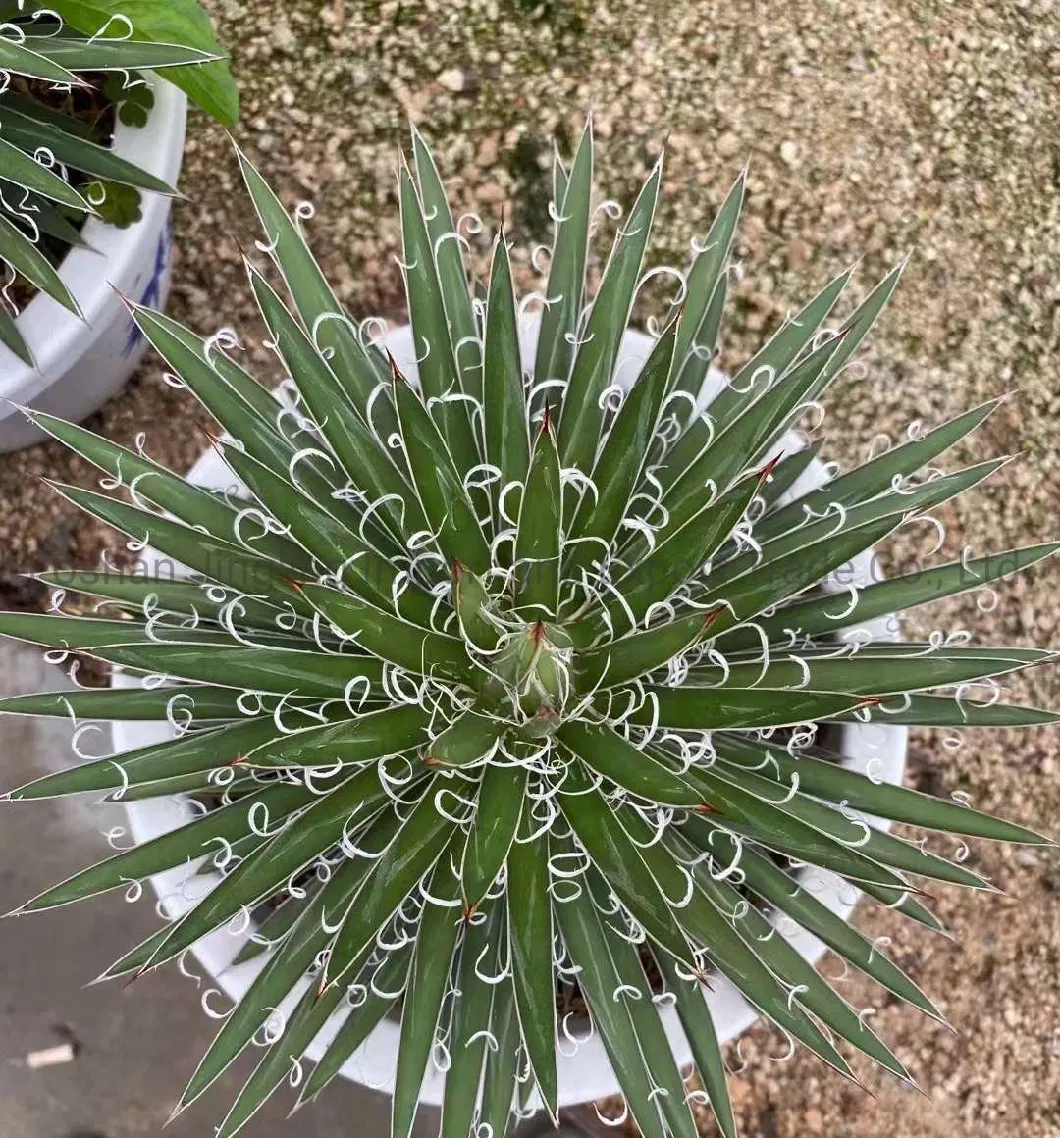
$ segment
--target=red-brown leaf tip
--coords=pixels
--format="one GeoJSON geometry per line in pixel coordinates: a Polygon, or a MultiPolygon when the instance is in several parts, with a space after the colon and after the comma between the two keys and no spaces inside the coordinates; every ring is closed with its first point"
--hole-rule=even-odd
{"type": "Polygon", "coordinates": [[[391,378],[393,382],[405,382],[405,378],[400,369],[393,355],[388,348],[386,350],[386,356],[390,368],[391,378]]]}
{"type": "Polygon", "coordinates": [[[724,606],[718,605],[707,612],[704,617],[700,632],[701,637],[706,634],[722,613],[724,606]]]}
{"type": "Polygon", "coordinates": [[[782,449],[762,467],[758,474],[759,483],[764,483],[772,474],[782,459],[784,453],[782,449]]]}

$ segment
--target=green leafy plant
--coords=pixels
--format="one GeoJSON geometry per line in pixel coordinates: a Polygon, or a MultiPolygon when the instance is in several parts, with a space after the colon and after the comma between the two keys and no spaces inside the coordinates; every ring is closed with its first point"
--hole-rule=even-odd
{"type": "MultiPolygon", "coordinates": [[[[109,144],[112,127],[108,107],[127,126],[143,127],[153,103],[153,93],[138,71],[157,70],[176,81],[220,62],[215,43],[204,50],[191,44],[202,35],[170,43],[156,38],[127,39],[128,24],[96,11],[92,5],[34,4],[23,0],[0,0],[0,258],[7,272],[81,316],[78,305],[56,269],[67,250],[84,244],[79,227],[93,213],[113,224],[126,226],[140,218],[139,191],[175,194],[174,188],[113,152],[109,144]]],[[[28,364],[35,362],[16,322],[16,306],[5,287],[0,313],[0,340],[28,364]]],[[[159,34],[171,24],[145,26],[145,32],[159,34]]]]}
{"type": "Polygon", "coordinates": [[[143,82],[129,81],[141,78],[124,73],[108,75],[103,87],[103,97],[115,108],[118,119],[123,125],[134,128],[142,128],[147,125],[150,111],[154,108],[154,93],[149,85],[143,82]]]}
{"type": "Polygon", "coordinates": [[[218,1131],[231,1136],[297,1068],[300,1105],[316,1097],[385,1015],[401,1014],[392,1133],[407,1138],[431,1054],[448,1054],[442,1135],[504,1134],[510,1115],[539,1099],[557,1113],[557,995],[579,993],[643,1135],[694,1138],[695,1126],[654,996],[672,998],[723,1135],[736,1129],[704,985],[718,972],[788,1036],[852,1079],[845,1046],[908,1080],[905,1065],[770,922],[786,916],[899,999],[938,1019],[936,1007],[877,944],[861,936],[792,876],[794,864],[816,866],[935,931],[920,881],[987,887],[969,867],[865,823],[861,813],[945,833],[1041,846],[1047,839],[952,801],[937,800],[841,766],[825,728],[860,721],[968,728],[1056,723],[1058,714],[1001,702],[978,686],[1052,657],[1046,650],[840,638],[840,627],[987,585],[1057,552],[1055,542],[937,567],[833,595],[819,583],[923,513],[982,483],[1002,459],[939,474],[934,463],[991,414],[995,400],[902,444],[816,489],[789,497],[814,450],[792,451],[788,432],[848,364],[897,284],[899,265],[838,325],[827,323],[850,273],[829,283],[735,373],[706,411],[693,408],[715,351],[744,179],[730,190],[631,389],[613,386],[660,193],[661,163],[651,173],[616,235],[596,296],[586,294],[587,250],[595,228],[592,128],[587,127],[569,168],[555,161],[555,238],[532,372],[520,366],[519,312],[505,238],[495,241],[484,301],[476,299],[441,178],[420,135],[399,178],[404,279],[419,371],[414,383],[339,306],[291,215],[244,156],[240,166],[288,297],[248,261],[249,281],[289,381],[279,404],[234,360],[227,337],[202,338],[160,313],[132,306],[140,330],[227,433],[215,443],[242,488],[224,496],[192,485],[147,457],[38,411],[30,418],[105,472],[104,492],[60,486],[69,501],[187,570],[186,574],[56,571],[42,578],[92,614],[3,614],[0,632],[59,651],[83,652],[150,680],[137,689],[61,692],[2,701],[9,713],[170,722],[173,740],[85,762],[12,791],[18,801],[97,792],[128,801],[182,793],[202,808],[181,828],[82,871],[25,904],[26,912],[74,902],[174,868],[216,875],[216,886],[105,973],[132,978],[174,959],[230,920],[260,919],[239,959],[267,952],[263,967],[195,1070],[180,1107],[197,1098],[252,1042],[261,1045],[259,1062],[218,1131]],[[339,1020],[319,1064],[301,1072],[306,1046],[339,1020]]]}

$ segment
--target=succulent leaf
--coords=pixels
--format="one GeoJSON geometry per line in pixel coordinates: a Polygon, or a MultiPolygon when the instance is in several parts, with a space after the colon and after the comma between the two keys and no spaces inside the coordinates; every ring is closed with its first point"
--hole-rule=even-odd
{"type": "Polygon", "coordinates": [[[418,927],[413,960],[403,1003],[391,1133],[393,1138],[408,1138],[412,1128],[419,1091],[435,1042],[447,990],[452,980],[453,958],[461,930],[457,884],[450,865],[444,858],[435,870],[429,890],[436,903],[425,905],[418,927]]]}
{"type": "Polygon", "coordinates": [[[594,170],[594,148],[591,118],[586,123],[569,174],[565,173],[558,152],[555,159],[556,185],[553,203],[555,230],[546,296],[536,354],[534,374],[537,384],[548,384],[546,392],[553,390],[552,384],[563,386],[569,379],[584,299],[586,258],[589,246],[594,170]]]}
{"type": "Polygon", "coordinates": [[[576,467],[588,473],[595,457],[603,423],[602,395],[613,381],[620,347],[628,322],[659,198],[662,176],[662,162],[660,158],[630,210],[630,216],[616,237],[599,290],[593,300],[586,322],[584,336],[580,337],[568,385],[564,391],[559,427],[559,448],[564,465],[576,467]]]}

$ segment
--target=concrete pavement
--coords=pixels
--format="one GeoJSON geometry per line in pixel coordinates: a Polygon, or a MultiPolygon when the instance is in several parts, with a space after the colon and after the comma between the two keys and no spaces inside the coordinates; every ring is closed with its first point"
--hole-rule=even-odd
{"type": "MultiPolygon", "coordinates": [[[[144,899],[132,906],[115,894],[62,909],[0,921],[0,1138],[143,1138],[158,1132],[218,1026],[201,1012],[195,984],[172,967],[147,975],[125,990],[119,983],[82,987],[115,959],[158,926],[146,889],[144,899]],[[37,1071],[25,1066],[26,1053],[60,1044],[68,1038],[77,1042],[75,1061],[37,1071]]],[[[108,851],[101,833],[124,821],[121,808],[76,801],[0,804],[0,911],[4,913],[108,851]]],[[[289,1099],[280,1091],[247,1128],[248,1138],[382,1138],[390,1132],[387,1099],[347,1083],[335,1084],[313,1105],[288,1122],[289,1099]]],[[[70,762],[70,724],[61,720],[23,720],[0,716],[0,784],[6,790],[70,762]]],[[[58,689],[68,684],[58,668],[44,663],[38,650],[5,642],[0,645],[0,693],[6,695],[58,689]]],[[[209,1093],[165,1129],[166,1138],[200,1138],[210,1135],[252,1067],[253,1057],[245,1057],[209,1093]]],[[[421,1118],[416,1138],[435,1133],[436,1117],[421,1118]]]]}

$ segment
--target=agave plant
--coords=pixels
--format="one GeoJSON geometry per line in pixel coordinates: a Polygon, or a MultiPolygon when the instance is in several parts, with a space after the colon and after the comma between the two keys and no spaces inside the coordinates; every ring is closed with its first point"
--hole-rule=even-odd
{"type": "Polygon", "coordinates": [[[238,159],[289,299],[248,261],[249,281],[288,379],[279,402],[238,365],[230,336],[202,338],[160,313],[134,306],[138,327],[227,433],[216,442],[240,489],[226,495],[195,487],[145,456],[39,412],[32,419],[105,472],[104,492],[61,486],[70,502],[185,568],[186,576],[67,571],[42,575],[63,592],[52,614],[5,614],[0,631],[59,651],[80,651],[151,680],[131,690],[65,692],[4,700],[5,712],[170,722],[172,741],[79,764],[13,791],[15,800],[100,792],[126,801],[183,793],[200,803],[194,818],[169,834],[107,859],[32,899],[22,912],[66,904],[175,868],[216,874],[217,885],[105,973],[133,977],[183,955],[210,931],[269,909],[240,958],[260,952],[262,968],[195,1070],[178,1110],[196,1098],[252,1043],[261,1058],[218,1133],[231,1136],[295,1069],[301,1104],[315,1098],[386,1015],[401,1015],[392,1134],[407,1138],[431,1056],[446,1067],[442,1135],[503,1134],[513,1111],[558,1107],[557,994],[578,990],[634,1119],[647,1138],[696,1135],[687,1088],[664,1034],[659,1007],[672,999],[723,1135],[735,1133],[716,1030],[703,991],[713,975],[727,978],[772,1024],[851,1079],[847,1048],[908,1080],[905,1065],[771,923],[782,913],[899,999],[936,1018],[940,1013],[905,972],[791,876],[794,864],[817,866],[932,930],[941,927],[923,900],[922,878],[984,889],[984,878],[924,846],[865,824],[861,813],[942,832],[1043,845],[1028,829],[849,770],[817,728],[856,721],[962,727],[1055,723],[1057,714],[970,695],[975,686],[1047,658],[1044,650],[841,638],[839,627],[985,585],[1056,552],[1056,543],[926,569],[836,595],[820,582],[918,515],[977,485],[1003,464],[992,460],[942,475],[932,464],[990,415],[991,401],[793,499],[790,492],[814,453],[778,443],[846,366],[897,284],[898,266],[835,328],[826,323],[850,273],[834,278],[737,371],[705,410],[697,400],[715,350],[744,178],[729,191],[636,380],[625,393],[614,382],[660,191],[662,165],[653,169],[616,236],[595,297],[586,292],[587,249],[595,227],[592,128],[587,126],[569,168],[555,161],[555,236],[532,373],[520,367],[520,313],[505,237],[496,239],[485,292],[474,289],[438,170],[418,133],[399,179],[404,278],[417,359],[415,383],[380,346],[378,325],[345,317],[292,217],[245,156],[238,159]],[[327,1025],[327,1049],[311,1072],[300,1069],[305,1050],[327,1025]]]}
{"type": "MultiPolygon", "coordinates": [[[[20,0],[0,0],[0,259],[4,268],[80,317],[78,304],[55,268],[68,249],[85,245],[80,226],[92,214],[123,226],[139,219],[139,190],[174,195],[175,189],[111,150],[107,122],[99,116],[106,102],[126,125],[144,125],[153,102],[152,90],[138,71],[200,67],[219,56],[188,45],[123,38],[116,33],[90,36],[63,22],[55,8],[20,0]]],[[[6,289],[0,309],[0,340],[31,367],[34,363],[30,350],[18,328],[6,289]]]]}

